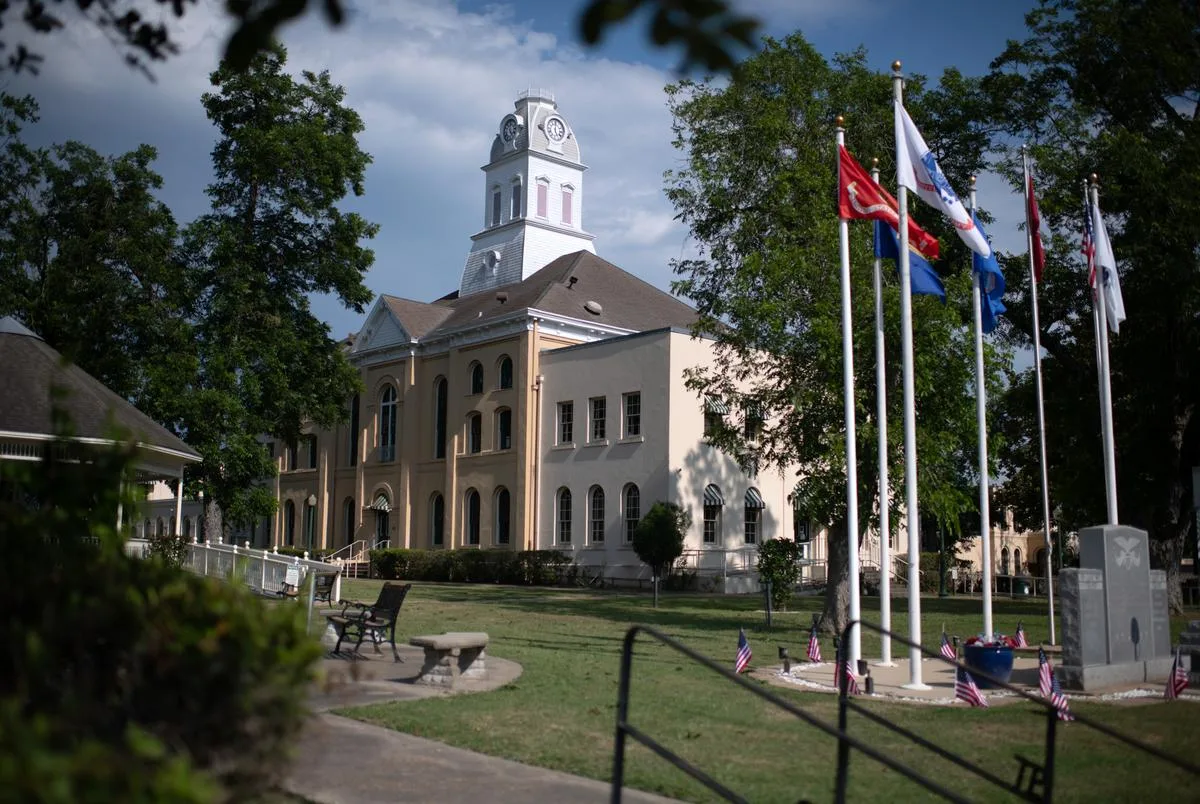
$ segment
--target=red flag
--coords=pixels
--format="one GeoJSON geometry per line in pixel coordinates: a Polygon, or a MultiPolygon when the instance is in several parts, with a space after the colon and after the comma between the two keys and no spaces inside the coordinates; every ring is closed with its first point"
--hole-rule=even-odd
{"type": "MultiPolygon", "coordinates": [[[[894,231],[899,229],[898,202],[870,176],[843,146],[839,146],[839,216],[844,219],[875,219],[885,221],[894,231]]],[[[932,261],[939,257],[939,245],[937,239],[923,230],[910,214],[908,222],[910,244],[923,256],[932,261]]]]}
{"type": "Polygon", "coordinates": [[[1027,224],[1031,239],[1035,281],[1041,283],[1045,262],[1045,254],[1041,236],[1040,221],[1040,214],[1034,188],[1032,175],[1028,175],[1026,192],[1027,210],[1027,224]]]}

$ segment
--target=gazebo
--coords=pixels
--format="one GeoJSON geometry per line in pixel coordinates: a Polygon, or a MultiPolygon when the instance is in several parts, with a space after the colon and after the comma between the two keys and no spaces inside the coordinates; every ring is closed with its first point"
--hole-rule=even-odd
{"type": "Polygon", "coordinates": [[[175,483],[174,533],[179,533],[183,499],[182,486],[184,468],[202,457],[180,439],[76,365],[69,363],[40,337],[11,316],[0,319],[0,461],[41,460],[44,446],[55,438],[51,422],[51,392],[53,387],[66,391],[57,403],[70,417],[74,430],[72,441],[91,446],[113,445],[112,426],[130,434],[138,455],[136,470],[139,482],[162,480],[175,483]]]}

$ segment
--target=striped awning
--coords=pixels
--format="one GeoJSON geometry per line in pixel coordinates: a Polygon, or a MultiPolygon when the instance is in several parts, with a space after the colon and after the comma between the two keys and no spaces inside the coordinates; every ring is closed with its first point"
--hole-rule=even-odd
{"type": "Polygon", "coordinates": [[[756,488],[750,487],[745,494],[745,504],[746,508],[757,509],[765,509],[765,504],[759,492],[756,488]]]}
{"type": "Polygon", "coordinates": [[[704,507],[718,507],[724,505],[723,497],[719,488],[715,484],[710,484],[704,489],[703,500],[704,507]]]}
{"type": "Polygon", "coordinates": [[[389,500],[385,494],[379,493],[369,507],[372,510],[383,512],[390,512],[391,508],[389,500]]]}
{"type": "Polygon", "coordinates": [[[705,395],[705,408],[706,412],[724,415],[728,413],[728,408],[724,401],[718,396],[705,395]]]}

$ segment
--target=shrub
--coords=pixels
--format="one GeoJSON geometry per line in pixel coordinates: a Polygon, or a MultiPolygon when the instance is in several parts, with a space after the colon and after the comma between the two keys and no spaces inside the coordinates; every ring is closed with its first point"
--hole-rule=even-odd
{"type": "Polygon", "coordinates": [[[524,551],[465,549],[433,550],[393,548],[370,550],[372,574],[382,579],[434,582],[494,583],[547,586],[574,582],[572,556],[558,551],[524,551]]]}
{"type": "Polygon", "coordinates": [[[785,610],[793,595],[795,585],[799,582],[801,574],[800,559],[802,555],[802,546],[795,541],[784,539],[771,539],[761,542],[758,549],[757,569],[763,584],[770,582],[771,600],[774,609],[785,610]]]}
{"type": "Polygon", "coordinates": [[[682,554],[685,535],[691,523],[691,514],[674,503],[660,502],[655,503],[638,524],[634,532],[633,547],[640,560],[649,566],[654,576],[664,578],[674,563],[682,554]]]}
{"type": "Polygon", "coordinates": [[[132,486],[134,452],[96,451],[72,463],[56,460],[48,449],[45,462],[17,466],[0,464],[0,542],[6,547],[6,582],[0,585],[0,607],[8,626],[0,629],[0,789],[22,801],[193,801],[254,798],[274,782],[284,754],[306,718],[306,700],[321,647],[307,633],[301,606],[267,604],[241,586],[195,576],[154,557],[144,560],[127,557],[117,529],[118,479],[132,486]]]}

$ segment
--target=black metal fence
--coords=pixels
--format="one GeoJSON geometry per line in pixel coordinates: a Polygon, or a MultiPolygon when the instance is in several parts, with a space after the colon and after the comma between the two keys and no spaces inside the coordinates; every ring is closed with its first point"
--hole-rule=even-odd
{"type": "MultiPolygon", "coordinates": [[[[982,673],[973,672],[997,688],[1008,690],[1040,707],[1046,719],[1045,738],[1041,762],[1018,755],[1015,779],[1011,782],[954,752],[883,717],[848,693],[848,675],[841,669],[842,655],[836,657],[835,673],[839,688],[838,725],[823,721],[757,683],[751,682],[657,629],[635,624],[625,634],[621,659],[611,794],[612,804],[620,804],[624,786],[626,742],[631,737],[728,802],[748,801],[629,722],[629,699],[634,641],[642,633],[699,663],[743,689],[785,711],[837,741],[835,801],[841,804],[846,801],[849,769],[852,751],[857,751],[908,778],[925,789],[949,801],[966,802],[970,800],[927,775],[887,755],[849,733],[849,712],[854,712],[1021,800],[1035,802],[1053,801],[1056,736],[1059,720],[1057,707],[1041,697],[982,673]]],[[[1129,747],[1200,778],[1200,767],[1076,713],[1072,713],[1074,722],[1097,731],[1129,747]]],[[[844,646],[854,626],[889,635],[896,642],[918,650],[923,654],[963,670],[967,667],[894,633],[867,622],[853,622],[844,629],[838,644],[844,646]]]]}

